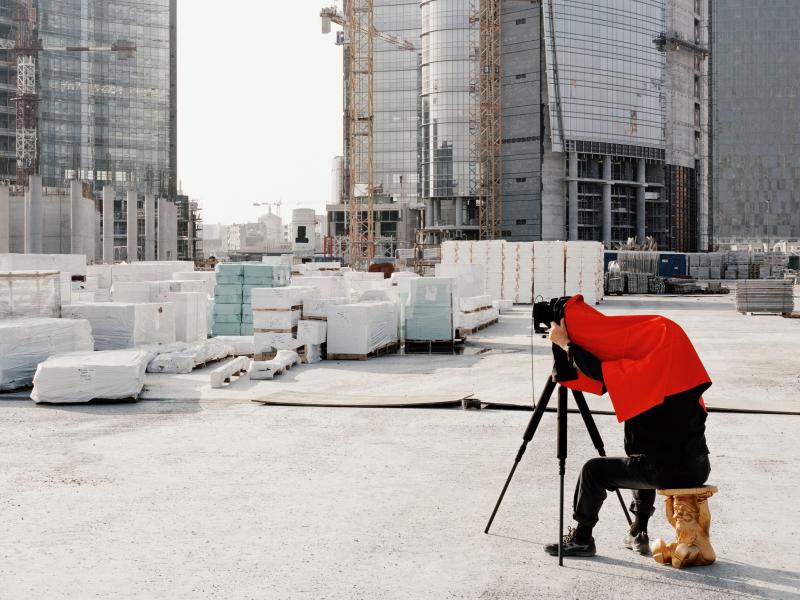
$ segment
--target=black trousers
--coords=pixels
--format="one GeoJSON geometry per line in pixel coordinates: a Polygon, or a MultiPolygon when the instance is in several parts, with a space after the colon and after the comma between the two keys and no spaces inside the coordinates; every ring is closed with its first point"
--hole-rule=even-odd
{"type": "Polygon", "coordinates": [[[653,513],[656,493],[655,489],[695,487],[705,484],[710,472],[710,465],[708,455],[703,455],[668,464],[653,460],[644,454],[622,458],[610,457],[594,458],[586,462],[582,469],[575,491],[574,502],[574,518],[576,522],[589,527],[594,527],[598,521],[598,516],[602,505],[607,496],[607,491],[612,491],[620,488],[633,490],[634,499],[630,507],[634,514],[649,515],[653,513]]]}

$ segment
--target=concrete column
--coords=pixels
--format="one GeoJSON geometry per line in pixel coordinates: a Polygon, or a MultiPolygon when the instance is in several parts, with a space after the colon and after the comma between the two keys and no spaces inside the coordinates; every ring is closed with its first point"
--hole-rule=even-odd
{"type": "Polygon", "coordinates": [[[172,202],[167,202],[169,218],[167,224],[168,238],[169,242],[168,247],[168,260],[177,260],[177,241],[178,236],[177,225],[177,206],[172,202]]]}
{"type": "Polygon", "coordinates": [[[30,189],[27,188],[23,190],[24,199],[23,197],[23,240],[22,249],[23,253],[27,254],[31,252],[31,242],[30,227],[31,223],[30,210],[30,189]]]}
{"type": "Polygon", "coordinates": [[[434,223],[434,201],[431,199],[425,199],[425,227],[432,227],[434,223]]]}
{"type": "Polygon", "coordinates": [[[637,189],[636,215],[637,229],[637,241],[640,243],[644,242],[646,234],[646,171],[646,164],[645,159],[639,159],[637,171],[637,180],[640,185],[637,189]]]}
{"type": "Polygon", "coordinates": [[[25,213],[29,220],[26,224],[26,232],[28,233],[29,245],[27,252],[32,253],[43,253],[43,224],[44,226],[42,177],[37,175],[32,175],[29,179],[29,210],[25,213]]]}
{"type": "Polygon", "coordinates": [[[157,201],[157,260],[161,261],[166,260],[167,247],[166,230],[166,223],[168,219],[167,210],[168,212],[166,198],[160,196],[157,201]]]}
{"type": "Polygon", "coordinates": [[[4,185],[0,187],[0,253],[10,253],[10,212],[9,187],[4,185]]]}
{"type": "Polygon", "coordinates": [[[114,208],[115,190],[113,186],[104,186],[103,191],[103,206],[102,225],[103,233],[103,264],[114,264],[114,229],[113,225],[114,219],[114,208]]]}
{"type": "Polygon", "coordinates": [[[138,194],[136,190],[128,190],[126,199],[127,211],[126,225],[127,227],[127,262],[133,262],[138,261],[138,194]]]}
{"type": "Polygon", "coordinates": [[[455,223],[456,227],[463,227],[463,197],[456,197],[455,202],[455,223]]]}
{"type": "Polygon", "coordinates": [[[87,232],[85,231],[83,203],[81,182],[77,181],[70,181],[70,253],[75,254],[85,254],[83,246],[83,239],[87,232]]]}
{"type": "Polygon", "coordinates": [[[610,156],[605,156],[603,163],[603,178],[604,180],[602,194],[602,240],[607,248],[611,248],[612,232],[612,202],[611,200],[612,186],[611,182],[612,178],[612,161],[610,156]]]}
{"type": "Polygon", "coordinates": [[[568,174],[571,179],[568,182],[568,236],[569,240],[578,240],[578,184],[577,180],[578,174],[578,159],[577,152],[573,151],[569,153],[569,163],[568,174]]]}
{"type": "Polygon", "coordinates": [[[155,197],[151,194],[146,194],[144,211],[145,225],[144,256],[146,261],[153,261],[157,258],[155,252],[156,238],[155,213],[155,197]]]}

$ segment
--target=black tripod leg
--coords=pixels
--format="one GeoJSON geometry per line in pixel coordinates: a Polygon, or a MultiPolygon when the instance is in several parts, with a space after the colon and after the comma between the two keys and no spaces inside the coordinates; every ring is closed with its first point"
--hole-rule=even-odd
{"type": "Polygon", "coordinates": [[[567,388],[560,386],[558,392],[557,417],[557,455],[559,463],[560,490],[559,519],[558,552],[559,566],[563,566],[563,542],[564,520],[564,493],[565,463],[567,455],[567,388]]]}
{"type": "Polygon", "coordinates": [[[510,472],[485,529],[487,535],[508,487],[517,467],[519,464],[528,444],[532,439],[536,431],[544,413],[556,384],[550,378],[542,392],[538,402],[535,407],[533,414],[525,431],[523,437],[523,442],[519,449],[510,472]]]}
{"type": "MultiPolygon", "coordinates": [[[[604,444],[587,403],[585,397],[581,391],[573,390],[573,396],[577,405],[593,444],[601,457],[605,457],[606,453],[604,449],[604,444]]],[[[624,514],[630,526],[633,523],[622,495],[618,488],[616,494],[622,507],[624,514]]]]}

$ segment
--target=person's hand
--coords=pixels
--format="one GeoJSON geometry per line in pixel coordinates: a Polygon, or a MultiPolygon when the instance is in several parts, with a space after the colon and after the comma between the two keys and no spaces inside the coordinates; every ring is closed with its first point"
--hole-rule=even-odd
{"type": "Polygon", "coordinates": [[[549,339],[552,343],[565,349],[565,348],[570,341],[566,328],[564,319],[561,319],[560,324],[551,321],[551,327],[549,333],[549,339]]]}

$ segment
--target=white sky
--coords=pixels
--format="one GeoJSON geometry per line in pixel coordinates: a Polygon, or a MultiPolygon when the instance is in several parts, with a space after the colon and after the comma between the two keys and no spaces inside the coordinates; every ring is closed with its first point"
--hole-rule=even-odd
{"type": "Polygon", "coordinates": [[[178,176],[184,192],[200,202],[205,223],[249,222],[268,211],[268,207],[253,207],[252,202],[283,202],[282,213],[285,223],[293,208],[314,208],[320,213],[330,198],[332,157],[342,153],[342,52],[335,44],[335,24],[330,34],[322,35],[319,11],[333,0],[223,0],[178,0],[178,176]]]}

